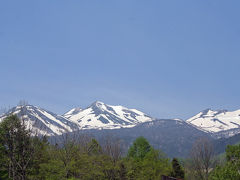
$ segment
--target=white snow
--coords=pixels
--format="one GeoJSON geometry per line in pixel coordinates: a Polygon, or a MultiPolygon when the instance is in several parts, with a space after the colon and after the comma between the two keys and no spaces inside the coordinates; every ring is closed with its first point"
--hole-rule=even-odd
{"type": "MultiPolygon", "coordinates": [[[[70,132],[72,131],[71,127],[67,125],[68,123],[65,124],[61,121],[64,120],[67,122],[72,123],[72,122],[65,118],[61,116],[56,115],[54,116],[42,109],[35,106],[27,105],[25,105],[23,111],[23,107],[17,106],[15,109],[13,108],[14,111],[11,113],[18,115],[20,115],[24,120],[24,124],[25,124],[27,128],[31,129],[33,133],[36,132],[39,134],[44,135],[55,135],[55,134],[59,135],[66,132],[70,132]],[[50,132],[46,129],[48,128],[53,132],[50,132]],[[31,119],[30,115],[31,116],[32,116],[36,119],[31,119]],[[49,122],[47,121],[53,121],[54,123],[49,122]],[[21,113],[22,113],[24,114],[22,117],[21,113]],[[25,115],[25,110],[27,112],[25,115]],[[34,126],[38,125],[37,126],[37,127],[34,126]],[[43,126],[45,125],[46,127],[43,126]]],[[[0,121],[5,118],[8,114],[6,114],[0,117],[0,121]]]]}
{"type": "MultiPolygon", "coordinates": [[[[132,127],[140,123],[150,121],[153,119],[146,115],[142,112],[135,109],[129,109],[122,106],[117,105],[119,106],[107,105],[102,102],[98,101],[95,104],[83,110],[76,114],[70,115],[70,112],[68,115],[69,120],[70,120],[75,123],[79,124],[80,128],[85,129],[111,129],[125,127],[132,127]],[[114,118],[115,120],[118,119],[122,121],[121,123],[113,122],[113,120],[107,116],[115,117],[114,118]],[[101,121],[101,117],[108,121],[108,123],[104,123],[101,121]],[[94,112],[93,106],[97,107],[98,111],[98,112],[94,112]],[[135,115],[131,118],[131,113],[135,115]],[[100,114],[96,116],[96,114],[94,113],[100,113],[100,114]],[[105,115],[107,114],[108,116],[105,115]]],[[[73,110],[68,111],[73,113],[73,110]]],[[[64,117],[66,117],[65,114],[64,117]]]]}
{"type": "Polygon", "coordinates": [[[209,110],[205,113],[201,112],[187,120],[187,122],[196,126],[198,126],[197,127],[209,132],[218,132],[232,129],[240,127],[240,110],[232,111],[233,112],[227,111],[217,111],[209,110]]]}

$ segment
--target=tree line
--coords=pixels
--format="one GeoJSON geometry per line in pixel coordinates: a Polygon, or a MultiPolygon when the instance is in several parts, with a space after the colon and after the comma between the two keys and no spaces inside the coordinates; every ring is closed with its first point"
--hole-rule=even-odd
{"type": "Polygon", "coordinates": [[[10,115],[0,123],[0,179],[27,180],[76,180],[80,179],[87,180],[103,179],[118,180],[132,180],[137,179],[150,180],[161,179],[162,175],[173,177],[180,179],[236,179],[240,179],[239,171],[240,159],[240,146],[228,146],[226,153],[226,161],[219,162],[215,157],[212,145],[207,139],[200,139],[194,144],[188,159],[168,158],[163,152],[152,147],[144,137],[137,138],[130,147],[126,155],[123,154],[121,148],[122,145],[120,140],[110,136],[106,136],[100,143],[91,136],[77,133],[71,136],[67,134],[63,135],[50,144],[47,137],[43,136],[33,136],[31,131],[23,120],[14,115],[10,115]]]}

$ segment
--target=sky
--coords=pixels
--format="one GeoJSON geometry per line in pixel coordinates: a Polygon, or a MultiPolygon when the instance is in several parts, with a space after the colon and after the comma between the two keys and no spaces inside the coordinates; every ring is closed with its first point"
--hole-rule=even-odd
{"type": "Polygon", "coordinates": [[[124,0],[118,1],[100,0],[50,0],[37,1],[33,0],[0,1],[0,108],[7,108],[17,105],[20,100],[24,100],[31,104],[62,114],[72,108],[77,107],[85,108],[95,101],[98,100],[111,105],[122,105],[129,108],[135,108],[157,118],[179,118],[186,119],[207,108],[235,110],[240,108],[240,22],[239,0],[202,0],[198,1],[186,0],[164,0],[124,0]]]}

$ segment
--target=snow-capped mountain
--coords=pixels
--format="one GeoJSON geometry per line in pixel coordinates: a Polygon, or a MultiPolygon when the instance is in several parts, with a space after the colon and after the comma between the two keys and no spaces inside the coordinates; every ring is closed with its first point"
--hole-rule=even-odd
{"type": "Polygon", "coordinates": [[[73,130],[78,130],[78,125],[70,121],[64,117],[45,110],[35,106],[29,105],[26,105],[22,106],[17,106],[11,109],[6,113],[0,116],[0,121],[6,117],[7,116],[11,114],[17,115],[18,117],[23,118],[25,125],[35,133],[42,135],[51,135],[49,136],[55,135],[59,135],[63,133],[70,132],[75,131],[73,130]]]}
{"type": "MultiPolygon", "coordinates": [[[[75,108],[67,112],[63,115],[58,115],[51,112],[35,106],[30,105],[18,106],[11,109],[6,113],[0,116],[0,121],[10,114],[15,114],[24,119],[27,126],[29,128],[34,132],[38,132],[39,134],[52,136],[55,135],[60,135],[64,133],[76,131],[82,129],[108,129],[131,128],[146,122],[150,125],[153,120],[155,121],[157,119],[152,118],[144,113],[135,109],[129,109],[125,107],[119,105],[119,106],[108,105],[101,102],[97,101],[85,109],[75,108]]],[[[216,138],[223,137],[228,137],[240,133],[240,110],[232,111],[222,110],[216,111],[208,109],[201,112],[187,120],[183,121],[178,119],[174,119],[174,122],[180,123],[186,123],[216,138]]]]}
{"type": "Polygon", "coordinates": [[[64,114],[63,116],[68,119],[69,118],[72,116],[77,114],[83,110],[79,107],[76,108],[74,108],[64,114]]]}
{"type": "Polygon", "coordinates": [[[82,110],[78,110],[74,109],[70,111],[63,115],[66,118],[79,125],[81,129],[111,129],[125,127],[132,127],[140,123],[141,123],[154,120],[151,117],[135,109],[129,109],[122,106],[117,106],[107,105],[101,102],[97,101],[87,108],[82,110]]]}
{"type": "Polygon", "coordinates": [[[135,109],[129,109],[122,106],[113,106],[107,105],[101,102],[97,101],[87,108],[85,109],[75,108],[67,112],[63,115],[58,115],[51,112],[35,106],[30,105],[18,106],[11,109],[6,113],[0,116],[0,121],[6,117],[11,114],[16,114],[18,117],[23,118],[26,125],[29,128],[35,133],[35,132],[42,135],[46,135],[51,136],[56,135],[60,135],[64,133],[76,131],[80,129],[112,129],[124,127],[132,127],[140,123],[145,122],[151,121],[154,119],[135,109]]]}
{"type": "Polygon", "coordinates": [[[231,132],[229,131],[235,132],[234,134],[228,134],[228,136],[234,135],[236,132],[240,132],[236,129],[240,128],[240,110],[233,111],[221,110],[216,111],[209,109],[208,109],[201,112],[187,120],[186,121],[191,124],[195,126],[204,131],[214,133],[227,132],[231,132]]]}

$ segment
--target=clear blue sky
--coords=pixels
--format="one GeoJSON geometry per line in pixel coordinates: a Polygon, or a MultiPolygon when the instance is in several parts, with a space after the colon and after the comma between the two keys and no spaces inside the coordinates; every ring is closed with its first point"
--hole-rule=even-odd
{"type": "Polygon", "coordinates": [[[43,0],[39,1],[29,0],[0,1],[0,107],[7,107],[16,105],[20,99],[26,100],[31,104],[39,106],[60,114],[76,106],[85,107],[97,100],[114,105],[120,104],[130,108],[135,108],[143,111],[155,117],[164,118],[187,118],[206,108],[235,110],[240,108],[240,19],[240,0],[202,0],[196,1],[174,0],[156,1],[146,0],[123,0],[119,1],[101,0],[92,1],[84,0],[43,0]]]}

